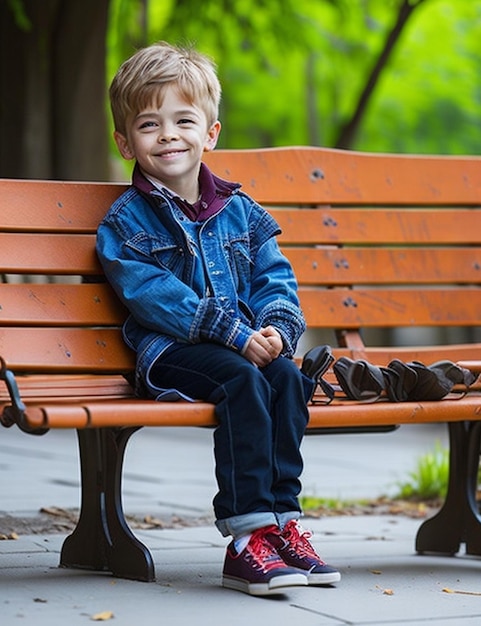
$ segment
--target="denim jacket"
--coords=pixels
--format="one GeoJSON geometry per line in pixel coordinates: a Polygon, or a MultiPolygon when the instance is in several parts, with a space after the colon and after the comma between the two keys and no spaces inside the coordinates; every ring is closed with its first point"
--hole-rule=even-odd
{"type": "Polygon", "coordinates": [[[125,342],[137,353],[136,394],[164,398],[163,390],[150,386],[148,374],[150,368],[163,351],[177,343],[216,342],[242,353],[254,331],[271,324],[279,331],[283,340],[283,356],[292,357],[298,340],[305,328],[305,321],[299,306],[296,280],[289,262],[280,251],[275,236],[281,232],[276,222],[261,206],[237,187],[230,185],[228,195],[218,210],[204,221],[190,221],[170,196],[152,186],[147,192],[134,184],[113,204],[99,226],[97,234],[97,251],[107,278],[130,312],[123,328],[125,342]]]}

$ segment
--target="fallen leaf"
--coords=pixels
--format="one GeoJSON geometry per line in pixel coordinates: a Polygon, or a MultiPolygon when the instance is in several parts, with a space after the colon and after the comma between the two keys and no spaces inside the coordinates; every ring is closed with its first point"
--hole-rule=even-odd
{"type": "Polygon", "coordinates": [[[370,570],[370,573],[377,575],[381,575],[383,573],[379,570],[370,570]]]}
{"type": "Polygon", "coordinates": [[[443,587],[442,592],[446,593],[457,594],[470,595],[477,596],[481,596],[481,592],[476,592],[459,590],[455,590],[448,588],[444,588],[443,587]]]}
{"type": "Polygon", "coordinates": [[[394,595],[394,591],[391,589],[383,588],[378,585],[376,585],[376,588],[380,590],[381,590],[384,595],[394,595]]]}
{"type": "Polygon", "coordinates": [[[53,506],[48,507],[41,507],[40,512],[51,516],[56,517],[71,519],[77,519],[77,514],[71,512],[66,509],[59,507],[53,506]]]}
{"type": "Polygon", "coordinates": [[[146,524],[150,526],[158,527],[162,528],[165,527],[165,524],[162,520],[149,515],[144,518],[145,525],[146,524]]]}
{"type": "Polygon", "coordinates": [[[0,540],[15,540],[19,539],[19,535],[15,532],[11,532],[11,533],[7,535],[2,533],[0,535],[0,540]]]}
{"type": "Polygon", "coordinates": [[[364,539],[367,541],[385,541],[387,540],[385,536],[368,536],[364,539]]]}
{"type": "Polygon", "coordinates": [[[95,614],[91,618],[91,620],[96,621],[106,621],[111,619],[115,616],[114,615],[112,611],[106,611],[95,614]]]}

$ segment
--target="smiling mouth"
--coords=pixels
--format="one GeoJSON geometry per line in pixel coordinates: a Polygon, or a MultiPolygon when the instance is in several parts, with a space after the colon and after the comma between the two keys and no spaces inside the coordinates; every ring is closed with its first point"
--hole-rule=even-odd
{"type": "Polygon", "coordinates": [[[162,152],[157,154],[158,157],[163,158],[174,158],[177,156],[184,154],[187,150],[182,150],[178,149],[180,150],[170,150],[162,152]]]}

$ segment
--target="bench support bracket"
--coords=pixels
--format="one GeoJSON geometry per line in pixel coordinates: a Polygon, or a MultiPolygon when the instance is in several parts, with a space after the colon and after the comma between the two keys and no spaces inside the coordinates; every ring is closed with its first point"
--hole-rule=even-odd
{"type": "Polygon", "coordinates": [[[72,534],[65,539],[61,552],[60,566],[111,572],[114,576],[148,582],[155,581],[155,571],[152,556],[147,547],[134,536],[125,519],[121,499],[123,462],[126,446],[131,436],[139,428],[133,427],[124,429],[109,428],[77,430],[79,445],[82,482],[81,489],[81,507],[80,516],[76,527],[72,534]]]}
{"type": "Polygon", "coordinates": [[[438,513],[421,525],[416,536],[416,552],[421,553],[440,553],[453,555],[458,552],[462,543],[466,543],[466,554],[481,556],[481,518],[476,497],[481,435],[481,422],[452,422],[448,424],[450,444],[450,463],[448,487],[445,501],[438,513]]]}

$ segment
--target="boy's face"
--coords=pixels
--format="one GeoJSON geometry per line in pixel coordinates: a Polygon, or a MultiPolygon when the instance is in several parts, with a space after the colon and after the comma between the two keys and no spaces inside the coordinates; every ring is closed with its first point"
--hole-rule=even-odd
{"type": "Polygon", "coordinates": [[[220,124],[217,120],[210,128],[205,114],[199,107],[189,104],[181,95],[175,86],[167,86],[161,107],[152,106],[139,112],[128,124],[125,136],[116,131],[114,136],[121,155],[126,159],[136,159],[144,174],[157,180],[190,202],[195,202],[198,198],[198,175],[203,152],[211,150],[215,147],[220,130],[220,124]]]}

